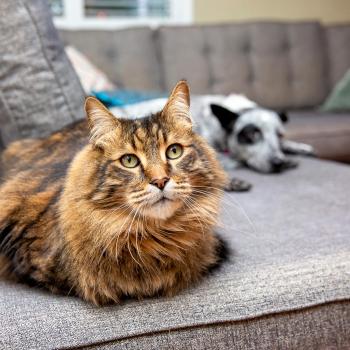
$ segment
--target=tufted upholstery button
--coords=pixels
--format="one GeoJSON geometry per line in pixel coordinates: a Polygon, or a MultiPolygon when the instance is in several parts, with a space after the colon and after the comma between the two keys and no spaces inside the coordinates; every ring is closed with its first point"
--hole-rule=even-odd
{"type": "Polygon", "coordinates": [[[255,77],[254,72],[251,70],[250,70],[247,76],[247,82],[250,86],[251,85],[254,83],[255,77]]]}
{"type": "Polygon", "coordinates": [[[114,59],[114,61],[117,57],[117,51],[113,48],[109,47],[111,48],[109,48],[105,50],[105,55],[110,59],[114,59]]]}
{"type": "Polygon", "coordinates": [[[248,40],[244,42],[242,46],[242,52],[245,54],[249,54],[251,51],[251,44],[248,40]]]}
{"type": "Polygon", "coordinates": [[[282,42],[281,47],[281,52],[289,52],[291,48],[289,41],[286,40],[282,42]]]}
{"type": "Polygon", "coordinates": [[[204,55],[209,55],[209,54],[211,50],[208,44],[205,44],[202,49],[203,56],[204,55]]]}
{"type": "Polygon", "coordinates": [[[214,77],[210,75],[208,79],[208,86],[209,90],[207,90],[212,92],[215,85],[216,85],[217,81],[218,80],[214,77]]]}

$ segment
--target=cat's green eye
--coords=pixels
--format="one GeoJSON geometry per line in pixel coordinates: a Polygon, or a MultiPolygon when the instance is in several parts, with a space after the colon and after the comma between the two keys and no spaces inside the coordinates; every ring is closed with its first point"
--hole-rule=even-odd
{"type": "Polygon", "coordinates": [[[173,144],[169,146],[166,151],[166,155],[168,159],[176,159],[180,157],[183,153],[183,146],[182,146],[179,144],[173,144]]]}
{"type": "Polygon", "coordinates": [[[131,154],[127,154],[123,156],[120,159],[122,165],[127,168],[134,168],[140,164],[140,160],[139,159],[136,155],[131,154]]]}

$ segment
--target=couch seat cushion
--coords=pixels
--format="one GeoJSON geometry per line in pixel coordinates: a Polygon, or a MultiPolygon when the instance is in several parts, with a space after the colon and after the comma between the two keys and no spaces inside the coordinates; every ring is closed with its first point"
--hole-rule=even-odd
{"type": "Polygon", "coordinates": [[[323,158],[350,162],[350,113],[329,113],[316,111],[299,111],[289,113],[290,117],[290,123],[287,124],[287,137],[293,140],[308,143],[314,146],[319,156],[323,158]]]}
{"type": "Polygon", "coordinates": [[[153,298],[142,301],[128,301],[121,305],[98,308],[73,297],[56,296],[43,291],[2,281],[0,285],[0,348],[5,349],[42,349],[87,346],[92,344],[113,349],[136,346],[146,348],[170,349],[176,339],[176,348],[187,348],[191,344],[197,349],[204,349],[210,343],[214,349],[234,348],[245,349],[297,348],[295,341],[302,341],[307,349],[328,348],[331,344],[344,349],[350,347],[350,236],[349,232],[350,222],[350,167],[330,162],[313,159],[302,159],[299,168],[281,175],[261,175],[246,171],[237,171],[236,175],[244,178],[254,183],[254,188],[250,193],[226,194],[222,214],[222,228],[217,230],[228,242],[232,251],[231,259],[223,265],[221,269],[204,280],[201,284],[169,299],[153,298]]]}

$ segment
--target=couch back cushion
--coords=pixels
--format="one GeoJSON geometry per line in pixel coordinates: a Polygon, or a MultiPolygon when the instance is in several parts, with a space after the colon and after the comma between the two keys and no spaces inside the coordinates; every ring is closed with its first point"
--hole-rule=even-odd
{"type": "Polygon", "coordinates": [[[234,92],[245,94],[262,105],[271,108],[301,108],[314,107],[322,103],[330,91],[328,68],[327,39],[324,28],[318,22],[298,22],[294,23],[270,22],[223,24],[218,25],[162,27],[154,31],[147,27],[107,31],[61,31],[65,43],[75,46],[108,75],[118,86],[131,89],[169,91],[179,79],[185,78],[189,80],[193,94],[211,93],[226,94],[234,92]]]}
{"type": "Polygon", "coordinates": [[[329,71],[329,75],[330,79],[331,87],[334,87],[340,79],[344,78],[343,77],[350,67],[350,25],[348,24],[346,25],[335,25],[326,27],[327,46],[328,51],[329,71]]]}
{"type": "Polygon", "coordinates": [[[50,10],[46,2],[41,0],[0,0],[0,14],[7,14],[0,17],[0,128],[1,142],[5,145],[18,138],[44,136],[74,121],[84,118],[85,114],[83,110],[84,94],[78,79],[66,56],[51,19],[50,10]]]}
{"type": "Polygon", "coordinates": [[[159,29],[158,38],[161,58],[163,65],[163,80],[164,86],[168,91],[179,78],[188,78],[193,93],[243,93],[264,106],[272,108],[296,108],[313,107],[323,102],[329,90],[324,32],[319,23],[245,23],[208,26],[174,27],[163,27],[159,29]]]}
{"type": "Polygon", "coordinates": [[[163,87],[160,84],[160,74],[158,58],[153,38],[155,33],[149,28],[133,28],[131,29],[102,31],[98,30],[71,31],[63,30],[60,32],[64,42],[74,46],[88,57],[94,64],[105,72],[111,80],[115,82],[118,87],[134,89],[160,91],[163,87]]]}

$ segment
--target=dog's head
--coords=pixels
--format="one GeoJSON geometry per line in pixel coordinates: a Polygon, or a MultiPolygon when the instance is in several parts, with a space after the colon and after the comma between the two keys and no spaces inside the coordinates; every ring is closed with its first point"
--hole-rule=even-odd
{"type": "Polygon", "coordinates": [[[217,104],[211,104],[211,111],[217,117],[227,136],[227,145],[229,153],[235,158],[254,170],[265,173],[277,173],[297,166],[297,162],[291,160],[286,157],[281,148],[281,141],[285,132],[283,125],[289,119],[284,112],[278,113],[271,110],[255,107],[244,109],[237,113],[227,108],[217,104]]]}

